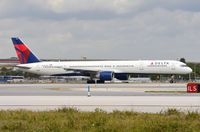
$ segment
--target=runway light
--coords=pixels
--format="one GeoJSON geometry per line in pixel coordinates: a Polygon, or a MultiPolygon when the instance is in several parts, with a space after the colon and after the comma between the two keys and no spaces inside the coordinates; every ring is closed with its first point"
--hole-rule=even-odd
{"type": "Polygon", "coordinates": [[[87,87],[88,95],[87,93],[88,97],[91,97],[90,86],[87,87]]]}

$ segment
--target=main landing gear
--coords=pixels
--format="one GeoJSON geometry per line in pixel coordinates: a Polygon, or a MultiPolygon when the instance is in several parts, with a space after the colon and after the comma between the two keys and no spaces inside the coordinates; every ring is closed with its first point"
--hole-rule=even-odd
{"type": "Polygon", "coordinates": [[[87,80],[87,84],[95,84],[95,80],[87,80]]]}
{"type": "Polygon", "coordinates": [[[106,82],[103,80],[97,80],[96,83],[98,84],[102,84],[106,82]]]}
{"type": "Polygon", "coordinates": [[[106,82],[103,80],[95,80],[97,81],[93,80],[87,80],[87,84],[93,84],[97,83],[98,84],[102,84],[106,82]]]}

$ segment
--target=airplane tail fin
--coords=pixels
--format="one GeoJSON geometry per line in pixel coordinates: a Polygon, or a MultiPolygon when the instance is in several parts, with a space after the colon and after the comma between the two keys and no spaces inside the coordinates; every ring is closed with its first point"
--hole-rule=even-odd
{"type": "Polygon", "coordinates": [[[40,62],[40,61],[31,51],[19,38],[11,38],[15,48],[16,52],[21,64],[33,63],[40,62]]]}

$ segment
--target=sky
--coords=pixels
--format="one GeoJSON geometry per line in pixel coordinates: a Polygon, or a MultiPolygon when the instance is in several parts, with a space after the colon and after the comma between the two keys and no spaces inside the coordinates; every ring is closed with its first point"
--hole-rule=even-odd
{"type": "Polygon", "coordinates": [[[138,60],[159,59],[176,60],[184,57],[188,61],[193,61],[200,62],[200,1],[196,0],[0,0],[0,58],[7,58],[16,56],[10,37],[20,37],[24,43],[28,45],[38,58],[45,59],[80,59],[85,56],[89,59],[121,59],[138,60]]]}

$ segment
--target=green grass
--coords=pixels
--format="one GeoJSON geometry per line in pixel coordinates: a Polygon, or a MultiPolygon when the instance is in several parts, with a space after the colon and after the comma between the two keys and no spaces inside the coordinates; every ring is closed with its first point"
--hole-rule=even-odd
{"type": "Polygon", "coordinates": [[[161,112],[157,114],[153,114],[130,112],[125,112],[115,111],[111,113],[108,113],[98,109],[94,112],[80,112],[74,109],[61,109],[56,111],[42,112],[35,112],[20,110],[22,111],[0,111],[0,131],[13,131],[20,132],[24,131],[35,132],[47,132],[45,131],[62,132],[64,131],[69,132],[103,132],[127,132],[131,131],[138,132],[163,132],[167,131],[169,132],[173,131],[180,132],[185,132],[200,131],[200,114],[195,112],[181,113],[174,109],[171,109],[165,112],[161,112]]]}

